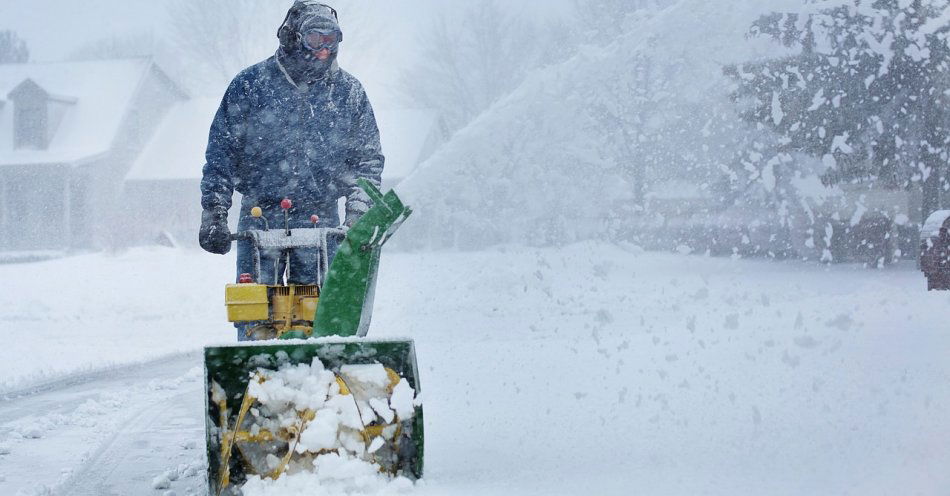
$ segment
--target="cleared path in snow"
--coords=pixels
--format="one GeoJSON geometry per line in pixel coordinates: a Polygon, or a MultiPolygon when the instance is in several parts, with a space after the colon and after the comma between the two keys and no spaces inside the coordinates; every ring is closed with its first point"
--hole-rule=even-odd
{"type": "Polygon", "coordinates": [[[74,380],[62,380],[36,391],[0,401],[0,439],[4,439],[0,457],[0,494],[11,495],[121,496],[153,493],[152,479],[167,472],[178,480],[172,483],[179,488],[178,494],[200,494],[203,487],[202,472],[204,468],[201,369],[200,355],[194,353],[164,358],[147,363],[87,374],[74,380]]]}

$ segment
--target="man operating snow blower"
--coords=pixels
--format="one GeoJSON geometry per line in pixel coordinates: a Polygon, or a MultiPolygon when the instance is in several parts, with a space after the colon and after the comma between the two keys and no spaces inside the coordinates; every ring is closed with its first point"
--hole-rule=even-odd
{"type": "MultiPolygon", "coordinates": [[[[336,61],[343,38],[335,9],[319,2],[296,0],[277,33],[280,45],[275,55],[242,71],[229,85],[211,126],[201,184],[203,214],[199,234],[200,247],[211,253],[228,254],[231,244],[227,219],[234,189],[243,194],[238,230],[259,229],[266,224],[273,227],[334,227],[340,225],[337,200],[346,197],[344,226],[351,227],[368,208],[370,200],[356,183],[362,177],[378,187],[383,165],[378,129],[371,105],[358,79],[339,68],[336,61]],[[259,207],[262,219],[251,216],[252,207],[259,207]]],[[[317,250],[295,249],[290,253],[288,283],[316,284],[317,250]]],[[[272,282],[283,277],[287,268],[287,259],[276,259],[272,252],[262,251],[259,265],[262,280],[272,282]]],[[[251,241],[239,240],[237,250],[237,275],[252,273],[255,265],[251,241]]],[[[239,340],[247,339],[248,324],[237,324],[239,340]]],[[[331,238],[327,256],[332,260],[336,244],[331,238]]]]}
{"type": "Polygon", "coordinates": [[[274,56],[241,72],[229,85],[211,128],[201,186],[203,213],[198,242],[210,253],[225,254],[237,242],[237,282],[224,287],[228,320],[238,326],[238,339],[257,341],[204,348],[206,429],[209,495],[277,493],[281,484],[310,488],[328,476],[370,478],[381,484],[403,484],[422,476],[424,442],[419,377],[413,340],[403,338],[367,339],[381,248],[412,212],[393,191],[383,194],[378,188],[383,164],[378,131],[372,109],[359,82],[335,64],[342,35],[335,10],[321,3],[299,0],[294,3],[277,33],[281,45],[274,56]],[[227,215],[235,189],[244,195],[236,234],[228,231],[227,215]],[[336,202],[346,196],[345,219],[341,227],[336,202]]]}

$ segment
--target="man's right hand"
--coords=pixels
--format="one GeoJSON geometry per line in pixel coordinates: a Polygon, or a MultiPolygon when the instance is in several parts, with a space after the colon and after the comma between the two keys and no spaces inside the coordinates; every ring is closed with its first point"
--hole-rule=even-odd
{"type": "Polygon", "coordinates": [[[213,209],[203,211],[201,226],[199,230],[199,244],[205,250],[211,253],[224,255],[230,251],[231,247],[230,231],[227,222],[227,210],[222,207],[218,207],[213,209]]]}

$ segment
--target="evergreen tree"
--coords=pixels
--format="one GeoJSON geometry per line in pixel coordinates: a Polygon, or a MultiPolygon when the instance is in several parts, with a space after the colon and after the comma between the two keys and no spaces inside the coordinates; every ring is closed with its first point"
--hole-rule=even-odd
{"type": "Polygon", "coordinates": [[[946,168],[949,139],[947,106],[950,89],[947,73],[950,63],[947,35],[949,27],[942,18],[947,5],[936,0],[856,0],[851,4],[804,14],[774,14],[761,18],[752,26],[752,36],[768,36],[796,51],[790,56],[726,68],[726,73],[738,84],[734,96],[746,120],[773,130],[781,137],[771,153],[786,155],[799,151],[820,158],[825,166],[823,181],[830,184],[845,181],[865,181],[887,188],[923,187],[923,216],[940,207],[940,190],[948,188],[946,168]]]}

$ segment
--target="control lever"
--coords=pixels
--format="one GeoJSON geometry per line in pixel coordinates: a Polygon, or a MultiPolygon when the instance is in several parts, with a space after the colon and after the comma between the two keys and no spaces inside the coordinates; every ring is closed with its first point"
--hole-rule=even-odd
{"type": "Polygon", "coordinates": [[[266,232],[270,230],[268,224],[267,219],[263,217],[263,213],[261,208],[257,206],[251,208],[250,212],[251,216],[255,218],[262,219],[264,223],[264,231],[266,232]]]}
{"type": "Polygon", "coordinates": [[[284,198],[280,203],[281,208],[282,208],[284,213],[285,229],[286,237],[291,235],[289,224],[289,209],[292,208],[292,201],[288,198],[284,198]]]}

